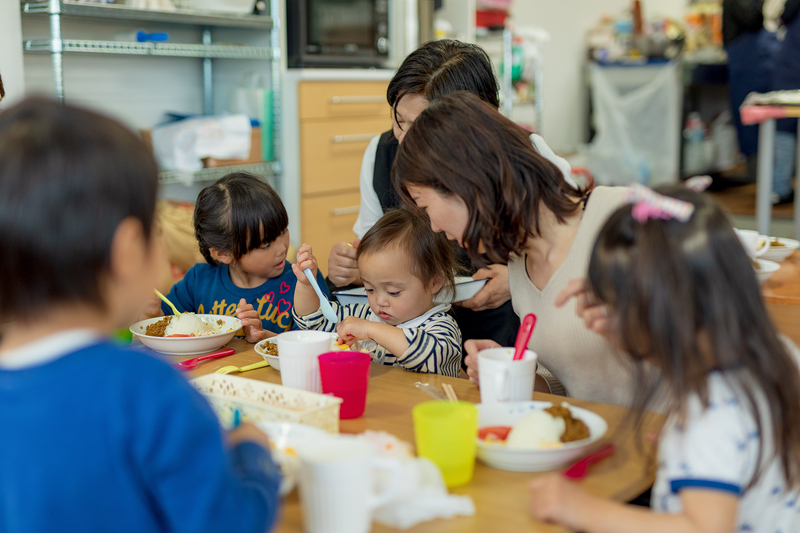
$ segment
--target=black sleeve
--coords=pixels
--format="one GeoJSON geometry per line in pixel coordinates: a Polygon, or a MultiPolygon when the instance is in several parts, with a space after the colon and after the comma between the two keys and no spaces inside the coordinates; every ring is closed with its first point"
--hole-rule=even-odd
{"type": "Polygon", "coordinates": [[[787,25],[794,21],[800,11],[800,0],[786,0],[783,12],[781,18],[783,24],[787,25]]]}
{"type": "Polygon", "coordinates": [[[723,38],[726,46],[732,41],[744,33],[749,32],[758,32],[763,26],[763,0],[723,0],[723,38]]]}

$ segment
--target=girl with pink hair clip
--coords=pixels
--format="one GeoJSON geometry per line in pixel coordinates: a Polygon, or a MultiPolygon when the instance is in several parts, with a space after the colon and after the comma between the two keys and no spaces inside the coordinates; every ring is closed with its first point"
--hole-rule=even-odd
{"type": "Polygon", "coordinates": [[[661,385],[668,393],[667,421],[658,439],[658,467],[649,510],[594,497],[558,474],[538,478],[531,483],[530,511],[539,520],[563,524],[573,530],[590,533],[661,532],[800,532],[800,374],[797,347],[777,332],[765,308],[753,268],[725,215],[712,200],[686,188],[672,187],[655,191],[635,185],[629,195],[630,204],[615,211],[601,230],[592,251],[587,280],[575,280],[559,297],[561,305],[572,297],[578,298],[577,312],[590,329],[602,335],[631,356],[643,378],[632,382],[637,384],[636,409],[646,410],[661,385]],[[647,364],[661,369],[656,379],[644,379],[647,364]]]}

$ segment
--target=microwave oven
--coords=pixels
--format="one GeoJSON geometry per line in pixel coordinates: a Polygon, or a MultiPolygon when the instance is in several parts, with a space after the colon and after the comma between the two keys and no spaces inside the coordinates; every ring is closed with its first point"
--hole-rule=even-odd
{"type": "Polygon", "coordinates": [[[388,59],[389,45],[389,0],[287,0],[286,7],[287,43],[287,60],[289,68],[314,67],[379,67],[388,59]]]}

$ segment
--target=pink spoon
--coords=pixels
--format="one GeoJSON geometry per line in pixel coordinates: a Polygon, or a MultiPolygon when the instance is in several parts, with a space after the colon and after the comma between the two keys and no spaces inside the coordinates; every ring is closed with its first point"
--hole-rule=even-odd
{"type": "Polygon", "coordinates": [[[519,328],[515,343],[515,350],[513,359],[514,361],[521,360],[526,349],[537,320],[536,314],[527,314],[524,318],[519,328]]]}
{"type": "Polygon", "coordinates": [[[588,467],[593,464],[611,455],[615,452],[615,444],[608,444],[603,446],[595,452],[578,461],[563,473],[564,476],[570,479],[577,480],[584,478],[586,476],[588,467]]]}
{"type": "Polygon", "coordinates": [[[187,370],[194,369],[200,362],[205,360],[224,357],[235,353],[235,349],[225,349],[202,356],[180,362],[173,365],[180,369],[187,370]]]}

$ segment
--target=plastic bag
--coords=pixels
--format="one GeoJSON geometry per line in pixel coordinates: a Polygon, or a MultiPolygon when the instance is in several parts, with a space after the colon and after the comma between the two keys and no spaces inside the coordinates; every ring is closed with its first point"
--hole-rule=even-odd
{"type": "Polygon", "coordinates": [[[208,157],[219,159],[245,159],[250,155],[251,139],[251,127],[250,118],[244,114],[221,117],[211,117],[191,118],[153,128],[152,136],[155,158],[163,169],[191,171],[202,169],[202,159],[208,157]]]}
{"type": "Polygon", "coordinates": [[[253,70],[249,70],[241,73],[238,78],[238,85],[231,92],[229,100],[228,110],[235,114],[243,113],[259,121],[261,125],[262,143],[262,158],[266,161],[274,160],[274,146],[272,126],[273,120],[273,93],[269,78],[253,70]]]}
{"type": "Polygon", "coordinates": [[[679,109],[679,98],[680,90],[678,65],[672,61],[664,66],[654,80],[624,95],[615,87],[602,67],[592,65],[592,97],[597,133],[588,150],[587,165],[598,184],[613,185],[624,185],[636,182],[651,186],[678,181],[679,173],[679,138],[677,126],[680,120],[679,109]]]}

